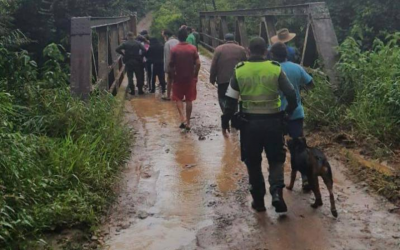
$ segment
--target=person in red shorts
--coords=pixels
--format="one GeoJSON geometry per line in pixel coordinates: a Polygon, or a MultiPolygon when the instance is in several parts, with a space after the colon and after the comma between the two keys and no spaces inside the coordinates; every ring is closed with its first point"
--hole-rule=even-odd
{"type": "Polygon", "coordinates": [[[179,29],[178,34],[179,44],[172,48],[171,53],[171,57],[169,67],[169,73],[173,80],[172,89],[172,100],[176,102],[177,108],[180,116],[181,122],[180,128],[189,131],[191,127],[190,122],[191,115],[193,106],[192,102],[196,100],[197,94],[197,89],[196,89],[198,74],[201,66],[196,47],[186,42],[188,34],[185,25],[179,29]],[[186,113],[185,111],[183,102],[184,98],[186,103],[186,113]]]}

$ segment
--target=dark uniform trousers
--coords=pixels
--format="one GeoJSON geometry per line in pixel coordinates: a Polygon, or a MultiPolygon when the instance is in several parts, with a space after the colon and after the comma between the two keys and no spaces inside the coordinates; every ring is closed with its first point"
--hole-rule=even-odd
{"type": "Polygon", "coordinates": [[[138,90],[141,92],[143,91],[144,79],[144,67],[143,63],[128,63],[127,65],[126,63],[126,68],[128,79],[128,86],[131,92],[135,92],[135,88],[133,80],[134,76],[136,76],[138,90]]]}
{"type": "Polygon", "coordinates": [[[253,117],[247,117],[248,121],[241,130],[241,137],[242,159],[245,163],[247,167],[249,175],[249,180],[251,188],[250,191],[255,202],[263,200],[266,193],[265,181],[263,176],[261,164],[262,164],[262,154],[265,149],[269,165],[269,173],[270,193],[273,194],[279,189],[285,187],[284,182],[284,171],[283,167],[286,156],[286,151],[284,147],[284,141],[282,119],[281,117],[270,117],[266,118],[265,116],[253,117]]]}
{"type": "Polygon", "coordinates": [[[164,67],[164,63],[155,63],[153,64],[152,73],[152,78],[151,76],[152,85],[151,89],[154,91],[155,91],[156,77],[158,78],[162,89],[162,93],[164,93],[166,89],[166,85],[164,67]]]}

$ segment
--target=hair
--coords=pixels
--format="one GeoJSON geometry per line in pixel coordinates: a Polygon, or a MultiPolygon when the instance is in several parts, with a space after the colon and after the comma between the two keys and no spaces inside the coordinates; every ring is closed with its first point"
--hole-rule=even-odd
{"type": "Polygon", "coordinates": [[[287,47],[284,43],[280,42],[276,42],[278,43],[273,44],[270,50],[270,51],[272,55],[272,59],[279,62],[285,62],[287,59],[287,47]]]}
{"type": "Polygon", "coordinates": [[[224,37],[225,41],[234,41],[235,39],[234,35],[231,33],[226,33],[224,37]]]}
{"type": "Polygon", "coordinates": [[[140,33],[140,35],[144,35],[142,36],[147,35],[148,35],[148,31],[146,30],[142,30],[140,33]]]}
{"type": "Polygon", "coordinates": [[[267,45],[264,39],[260,37],[254,37],[250,42],[249,47],[251,54],[258,55],[264,55],[266,50],[267,50],[267,45]]]}
{"type": "Polygon", "coordinates": [[[168,38],[173,36],[172,30],[171,32],[169,29],[165,29],[163,32],[164,36],[167,36],[168,38]]]}
{"type": "Polygon", "coordinates": [[[193,29],[191,27],[187,27],[187,31],[188,33],[192,33],[193,29]]]}
{"type": "Polygon", "coordinates": [[[134,35],[133,32],[128,32],[127,37],[128,40],[133,40],[134,39],[134,35]]]}
{"type": "Polygon", "coordinates": [[[181,42],[185,42],[188,36],[188,32],[186,27],[181,27],[178,32],[178,40],[181,42]]]}

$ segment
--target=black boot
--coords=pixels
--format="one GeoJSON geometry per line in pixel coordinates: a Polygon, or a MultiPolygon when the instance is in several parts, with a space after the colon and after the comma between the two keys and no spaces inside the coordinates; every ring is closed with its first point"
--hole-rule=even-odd
{"type": "Polygon", "coordinates": [[[276,190],[272,196],[272,206],[274,206],[277,213],[282,213],[287,212],[287,206],[283,198],[283,190],[284,189],[280,188],[276,190]]]}
{"type": "Polygon", "coordinates": [[[252,190],[250,192],[252,196],[253,200],[251,204],[251,206],[254,210],[258,212],[262,212],[266,211],[266,209],[264,200],[265,192],[264,194],[256,192],[252,190]]]}

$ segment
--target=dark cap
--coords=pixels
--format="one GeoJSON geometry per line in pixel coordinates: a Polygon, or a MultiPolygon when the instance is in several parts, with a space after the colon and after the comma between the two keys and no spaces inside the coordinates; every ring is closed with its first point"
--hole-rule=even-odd
{"type": "Polygon", "coordinates": [[[231,33],[227,33],[226,35],[225,33],[224,39],[227,41],[234,41],[234,35],[231,33]]]}
{"type": "Polygon", "coordinates": [[[287,54],[287,47],[284,43],[280,42],[276,42],[278,43],[273,44],[270,50],[271,54],[272,52],[273,59],[279,61],[286,60],[288,55],[287,54]]]}
{"type": "Polygon", "coordinates": [[[249,48],[251,53],[253,54],[260,55],[264,55],[264,54],[267,49],[267,45],[264,39],[260,37],[256,37],[252,39],[251,40],[249,44],[249,48]]]}

